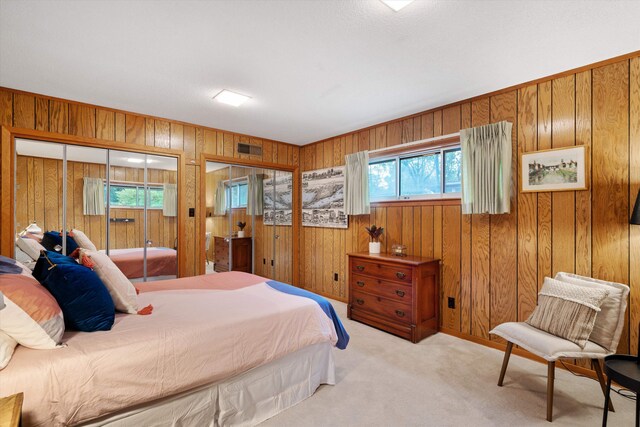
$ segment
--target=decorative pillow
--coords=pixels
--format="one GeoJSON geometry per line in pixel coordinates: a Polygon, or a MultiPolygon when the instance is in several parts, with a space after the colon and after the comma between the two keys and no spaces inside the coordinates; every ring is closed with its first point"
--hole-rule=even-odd
{"type": "Polygon", "coordinates": [[[7,366],[14,352],[17,342],[12,338],[0,330],[0,370],[7,366]]]}
{"type": "Polygon", "coordinates": [[[23,274],[31,276],[31,271],[25,266],[16,260],[4,256],[0,256],[0,275],[7,274],[23,274]]]}
{"type": "Polygon", "coordinates": [[[20,237],[16,239],[16,245],[25,253],[35,261],[39,258],[41,250],[46,249],[36,240],[31,238],[25,237],[20,237]]]}
{"type": "Polygon", "coordinates": [[[66,325],[70,329],[88,332],[104,330],[110,330],[114,322],[115,314],[115,307],[108,291],[100,279],[94,271],[77,263],[71,257],[63,257],[73,260],[68,262],[62,258],[62,263],[49,257],[50,251],[41,256],[34,270],[34,275],[53,296],[61,307],[66,325]]]}
{"type": "Polygon", "coordinates": [[[64,330],[64,321],[61,309],[54,298],[33,277],[20,274],[5,274],[0,276],[0,289],[4,297],[5,308],[0,311],[0,330],[8,335],[20,344],[35,349],[50,349],[55,348],[60,344],[64,330]]]}
{"type": "Polygon", "coordinates": [[[72,237],[79,248],[86,249],[92,251],[97,251],[96,247],[93,243],[86,235],[86,234],[81,231],[76,229],[71,229],[70,236],[72,237]]]}
{"type": "Polygon", "coordinates": [[[609,282],[564,272],[559,272],[554,279],[567,283],[571,283],[575,285],[590,288],[596,287],[608,290],[609,294],[601,306],[601,311],[596,317],[593,330],[588,339],[612,352],[616,352],[617,342],[613,342],[615,335],[619,336],[624,324],[624,318],[620,316],[620,311],[625,309],[627,303],[626,299],[630,288],[626,285],[614,282],[609,282]]]}
{"type": "Polygon", "coordinates": [[[526,321],[531,326],[573,342],[582,348],[586,345],[592,330],[597,315],[600,310],[600,306],[609,293],[606,289],[590,288],[574,286],[570,286],[560,281],[545,277],[542,289],[538,295],[538,304],[526,321]]]}
{"type": "MultiPolygon", "coordinates": [[[[44,233],[41,243],[47,251],[51,251],[60,252],[62,249],[56,250],[57,246],[62,246],[62,233],[55,231],[49,231],[44,233]]],[[[74,239],[68,235],[66,237],[66,246],[67,254],[73,253],[72,252],[79,247],[78,246],[74,239]]]]}
{"type": "Polygon", "coordinates": [[[49,274],[51,270],[51,267],[57,264],[78,264],[76,260],[70,256],[66,256],[54,251],[41,251],[41,254],[37,261],[32,273],[35,278],[41,283],[42,283],[49,274]]]}
{"type": "Polygon", "coordinates": [[[123,273],[119,269],[107,255],[99,252],[80,249],[80,262],[84,265],[93,269],[104,284],[108,290],[113,300],[116,310],[127,313],[134,314],[138,312],[137,296],[135,288],[123,273]]]}
{"type": "Polygon", "coordinates": [[[538,304],[526,323],[536,328],[571,341],[584,348],[592,331],[595,320],[601,304],[608,295],[608,291],[603,289],[582,287],[563,282],[546,277],[538,299],[538,304]]]}

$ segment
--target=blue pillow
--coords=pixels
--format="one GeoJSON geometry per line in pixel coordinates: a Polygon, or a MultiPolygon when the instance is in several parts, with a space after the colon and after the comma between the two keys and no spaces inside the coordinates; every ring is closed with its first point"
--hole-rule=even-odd
{"type": "Polygon", "coordinates": [[[41,254],[37,261],[32,273],[35,278],[40,282],[41,282],[49,275],[50,271],[50,267],[54,264],[78,264],[76,260],[72,257],[66,256],[54,251],[41,251],[41,254]]]}
{"type": "Polygon", "coordinates": [[[23,273],[23,269],[17,264],[16,260],[4,256],[0,256],[0,274],[19,274],[23,273]]]}
{"type": "MultiPolygon", "coordinates": [[[[56,245],[62,246],[62,236],[60,232],[54,231],[48,231],[44,233],[41,243],[48,251],[56,251],[56,245]]],[[[66,246],[67,254],[71,254],[78,246],[74,239],[67,234],[66,237],[66,246]]]]}
{"type": "Polygon", "coordinates": [[[67,328],[87,332],[111,330],[115,317],[115,309],[113,301],[107,289],[94,271],[74,261],[70,263],[63,259],[56,260],[55,267],[50,268],[52,259],[47,260],[47,256],[41,256],[38,262],[47,273],[42,280],[36,276],[40,282],[53,296],[61,307],[67,328]]]}

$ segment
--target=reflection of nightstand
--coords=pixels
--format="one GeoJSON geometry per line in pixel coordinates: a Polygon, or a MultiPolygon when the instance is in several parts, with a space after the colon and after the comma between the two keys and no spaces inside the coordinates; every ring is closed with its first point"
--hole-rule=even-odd
{"type": "MultiPolygon", "coordinates": [[[[241,271],[251,273],[252,267],[252,242],[251,237],[231,237],[231,261],[233,265],[232,271],[241,271]]],[[[229,271],[229,237],[214,236],[214,268],[216,272],[224,272],[229,271]]]]}
{"type": "Polygon", "coordinates": [[[21,424],[22,414],[23,393],[19,393],[14,395],[2,398],[0,398],[0,426],[15,427],[19,427],[21,424]]]}

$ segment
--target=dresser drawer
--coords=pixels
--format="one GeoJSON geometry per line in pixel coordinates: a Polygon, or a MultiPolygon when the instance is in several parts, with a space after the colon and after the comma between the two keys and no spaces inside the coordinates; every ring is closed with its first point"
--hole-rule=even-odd
{"type": "Polygon", "coordinates": [[[361,291],[373,294],[391,299],[410,303],[412,299],[412,289],[411,285],[397,282],[392,282],[361,275],[353,273],[351,279],[352,280],[351,287],[356,291],[361,291]]]}
{"type": "Polygon", "coordinates": [[[353,297],[351,304],[353,309],[364,310],[392,319],[397,322],[408,323],[412,323],[411,309],[411,305],[406,303],[368,294],[363,292],[354,291],[352,293],[353,297]]]}
{"type": "Polygon", "coordinates": [[[399,281],[407,283],[412,283],[412,268],[402,266],[376,263],[355,258],[351,260],[351,271],[354,273],[363,274],[372,276],[387,280],[399,281]]]}

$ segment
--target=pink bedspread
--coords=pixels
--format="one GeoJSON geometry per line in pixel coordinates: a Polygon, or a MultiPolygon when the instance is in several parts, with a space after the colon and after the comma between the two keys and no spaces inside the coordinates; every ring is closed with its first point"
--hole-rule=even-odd
{"type": "Polygon", "coordinates": [[[25,392],[23,415],[25,426],[71,425],[97,418],[113,412],[218,381],[272,361],[309,345],[324,342],[336,343],[336,333],[332,322],[313,300],[279,292],[267,285],[261,277],[239,272],[230,272],[140,285],[139,306],[154,304],[153,314],[146,316],[117,314],[113,330],[106,332],[67,332],[64,337],[67,347],[51,350],[34,350],[19,346],[8,366],[0,372],[0,397],[20,392],[25,392]]]}
{"type": "MultiPolygon", "coordinates": [[[[164,276],[177,275],[177,261],[176,250],[168,248],[149,247],[147,250],[147,276],[164,276]]],[[[129,249],[113,249],[109,251],[109,256],[116,265],[125,275],[128,279],[140,278],[144,276],[143,265],[143,254],[144,248],[133,248],[129,249]]]]}

